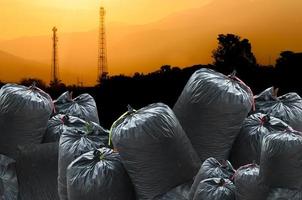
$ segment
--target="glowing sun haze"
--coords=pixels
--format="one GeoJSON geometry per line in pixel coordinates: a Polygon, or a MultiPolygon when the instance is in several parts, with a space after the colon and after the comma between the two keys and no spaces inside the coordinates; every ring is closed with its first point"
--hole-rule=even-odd
{"type": "Polygon", "coordinates": [[[55,25],[60,28],[60,32],[72,32],[85,31],[95,29],[98,25],[98,10],[101,3],[106,7],[107,13],[107,23],[114,22],[120,22],[130,24],[146,24],[158,20],[175,12],[201,6],[209,2],[211,0],[102,0],[43,0],[0,0],[0,7],[1,11],[0,16],[1,17],[0,24],[1,30],[0,35],[0,39],[10,39],[25,36],[32,36],[48,34],[51,26],[55,25]]]}
{"type": "MultiPolygon", "coordinates": [[[[198,64],[207,64],[212,62],[211,53],[217,46],[217,35],[223,33],[233,33],[250,40],[252,47],[257,59],[260,64],[273,64],[282,50],[302,51],[302,0],[102,0],[106,10],[106,26],[109,75],[124,74],[128,75],[138,72],[147,73],[158,69],[165,64],[182,67],[198,64]]],[[[17,81],[25,77],[36,77],[48,82],[50,77],[51,49],[51,30],[54,25],[58,28],[59,45],[58,52],[60,77],[63,82],[69,84],[75,84],[79,80],[86,85],[95,85],[97,66],[99,13],[100,0],[0,0],[0,80],[9,81],[17,81]]]]}

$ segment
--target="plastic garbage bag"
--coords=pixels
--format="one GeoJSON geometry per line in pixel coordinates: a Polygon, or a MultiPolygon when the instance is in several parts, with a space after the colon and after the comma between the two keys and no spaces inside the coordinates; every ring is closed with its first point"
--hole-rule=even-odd
{"type": "Polygon", "coordinates": [[[110,149],[106,148],[101,148],[101,149],[93,151],[86,153],[79,157],[75,160],[68,166],[67,173],[68,200],[94,200],[98,199],[107,200],[134,200],[135,196],[134,189],[130,179],[121,161],[118,153],[110,149]]]}
{"type": "Polygon", "coordinates": [[[77,97],[73,99],[72,97],[72,93],[67,91],[68,92],[63,93],[58,99],[54,101],[55,109],[56,109],[56,113],[69,115],[78,117],[86,121],[91,121],[96,123],[99,124],[98,110],[97,109],[96,103],[94,99],[91,95],[87,94],[82,94],[77,97]]]}
{"type": "Polygon", "coordinates": [[[74,121],[74,127],[68,129],[64,129],[64,130],[60,138],[59,145],[58,171],[58,188],[59,196],[61,200],[67,200],[67,191],[66,172],[68,165],[75,159],[81,155],[87,152],[103,147],[107,146],[108,140],[108,132],[100,126],[95,123],[91,122],[86,122],[78,118],[76,123],[74,121]]]}
{"type": "Polygon", "coordinates": [[[42,142],[48,120],[53,110],[52,98],[46,93],[33,85],[34,86],[27,87],[15,84],[5,84],[0,90],[0,153],[16,159],[17,149],[19,145],[38,144],[42,142]]]}
{"type": "Polygon", "coordinates": [[[261,153],[260,168],[260,175],[262,183],[263,183],[270,187],[276,188],[280,187],[283,188],[298,189],[302,189],[302,150],[302,137],[300,132],[295,131],[289,128],[288,130],[265,136],[263,140],[261,153]]]}
{"type": "Polygon", "coordinates": [[[194,195],[194,196],[193,200],[235,200],[235,187],[233,183],[230,180],[221,178],[209,178],[211,179],[206,179],[200,182],[194,195]]]}
{"type": "Polygon", "coordinates": [[[230,160],[235,168],[239,168],[241,166],[255,162],[255,163],[260,164],[261,145],[264,136],[274,133],[278,131],[284,131],[289,127],[286,123],[279,119],[268,115],[268,114],[257,113],[247,117],[243,123],[242,127],[239,134],[236,139],[232,148],[230,160]]]}
{"type": "Polygon", "coordinates": [[[48,143],[46,144],[27,145],[19,148],[18,158],[16,163],[17,173],[19,184],[19,200],[59,200],[57,189],[58,163],[58,143],[48,143]]]}
{"type": "Polygon", "coordinates": [[[115,148],[119,153],[127,171],[135,187],[137,198],[141,200],[148,199],[152,199],[167,192],[177,186],[191,180],[197,172],[200,165],[200,161],[189,140],[183,130],[172,110],[167,105],[160,103],[155,103],[136,111],[131,109],[115,122],[112,127],[112,141],[115,148]]]}
{"type": "Polygon", "coordinates": [[[15,160],[12,159],[4,155],[0,155],[0,199],[3,200],[17,200],[18,198],[18,183],[15,166],[15,160]]]}
{"type": "Polygon", "coordinates": [[[188,199],[191,200],[193,199],[195,193],[198,186],[201,181],[210,178],[219,178],[230,179],[234,176],[235,171],[229,161],[222,160],[224,161],[218,161],[214,158],[207,158],[209,159],[205,160],[203,164],[202,164],[198,173],[195,177],[193,184],[190,190],[189,197],[188,199]]]}
{"type": "Polygon", "coordinates": [[[275,89],[272,87],[267,89],[255,97],[255,101],[256,109],[257,112],[265,113],[280,119],[287,123],[288,124],[294,129],[300,131],[302,131],[302,100],[300,96],[296,93],[288,93],[284,95],[277,97],[277,93],[275,89]]]}
{"type": "Polygon", "coordinates": [[[302,198],[302,192],[297,190],[293,190],[281,188],[276,188],[271,190],[266,200],[301,200],[302,198]]]}
{"type": "Polygon", "coordinates": [[[173,109],[183,128],[191,141],[201,160],[203,161],[210,157],[213,157],[219,160],[227,160],[234,141],[240,130],[242,123],[252,108],[253,102],[253,95],[249,87],[247,86],[233,74],[229,76],[226,76],[218,72],[208,69],[203,68],[195,72],[188,81],[173,109]]]}
{"type": "Polygon", "coordinates": [[[260,183],[259,174],[259,167],[257,164],[253,163],[254,164],[249,164],[241,167],[237,170],[234,176],[234,183],[236,187],[236,200],[266,200],[268,189],[267,187],[260,183]]]}
{"type": "Polygon", "coordinates": [[[178,186],[169,191],[165,194],[155,198],[154,200],[188,200],[188,198],[190,190],[192,183],[192,181],[185,183],[178,186]]]}
{"type": "MultiPolygon", "coordinates": [[[[44,143],[53,142],[58,142],[60,138],[60,137],[65,129],[69,129],[72,128],[77,127],[80,122],[80,126],[82,126],[83,121],[78,119],[80,118],[76,117],[62,114],[58,114],[54,116],[48,121],[48,122],[46,131],[44,137],[43,141],[44,143]]],[[[104,132],[108,132],[109,135],[109,131],[108,130],[104,130],[104,132]]]]}

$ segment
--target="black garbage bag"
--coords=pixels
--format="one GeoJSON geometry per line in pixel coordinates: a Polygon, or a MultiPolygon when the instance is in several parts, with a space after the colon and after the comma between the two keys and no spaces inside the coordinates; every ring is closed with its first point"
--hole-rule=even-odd
{"type": "MultiPolygon", "coordinates": [[[[64,130],[67,129],[73,128],[78,126],[82,126],[83,121],[81,120],[77,117],[61,114],[56,114],[58,115],[53,116],[48,122],[47,128],[44,136],[43,143],[54,142],[58,142],[64,130]]],[[[107,132],[107,135],[109,135],[109,131],[108,130],[104,130],[103,132],[107,132]]],[[[102,127],[98,127],[101,129],[102,129],[102,127]]],[[[96,126],[98,126],[97,123],[96,126]]]]}
{"type": "Polygon", "coordinates": [[[86,153],[79,157],[70,164],[67,169],[67,180],[68,200],[94,200],[98,199],[107,200],[135,200],[135,194],[133,186],[129,177],[121,161],[118,153],[110,149],[106,148],[102,148],[97,150],[86,153]]]}
{"type": "Polygon", "coordinates": [[[152,199],[167,192],[177,186],[191,180],[197,172],[200,165],[200,161],[189,140],[183,130],[172,110],[167,105],[160,103],[155,103],[136,111],[131,109],[114,123],[111,130],[112,136],[112,141],[115,148],[119,152],[124,165],[135,187],[137,198],[141,200],[148,199],[152,199]]]}
{"type": "Polygon", "coordinates": [[[73,99],[72,97],[72,93],[67,91],[68,92],[63,93],[58,99],[54,101],[55,109],[56,109],[56,113],[69,115],[78,117],[86,121],[91,121],[96,123],[99,124],[99,120],[97,108],[96,103],[94,99],[91,95],[87,94],[82,94],[77,97],[73,99]]]}
{"type": "Polygon", "coordinates": [[[182,184],[174,188],[165,194],[158,197],[154,198],[154,200],[188,200],[189,196],[190,189],[192,184],[192,181],[189,181],[189,182],[182,184]]]}
{"type": "Polygon", "coordinates": [[[58,170],[58,189],[60,200],[67,200],[67,191],[66,172],[68,165],[75,159],[81,155],[87,152],[103,147],[107,146],[108,142],[108,132],[100,126],[95,123],[91,122],[86,122],[78,118],[77,117],[77,121],[74,122],[74,126],[67,129],[64,129],[59,142],[59,147],[58,170]]]}
{"type": "Polygon", "coordinates": [[[302,189],[302,150],[302,137],[300,132],[295,131],[291,129],[282,132],[278,132],[274,134],[270,134],[264,137],[262,145],[260,165],[260,177],[262,182],[270,187],[275,188],[281,187],[282,188],[298,189],[302,189]]]}
{"type": "Polygon", "coordinates": [[[293,190],[281,188],[276,188],[271,190],[266,200],[301,200],[302,198],[302,192],[297,190],[293,190]]]}
{"type": "Polygon", "coordinates": [[[288,93],[284,95],[277,97],[277,93],[275,89],[272,87],[267,89],[255,97],[256,112],[260,112],[265,113],[280,119],[287,123],[288,124],[294,129],[300,131],[302,131],[302,100],[300,96],[296,93],[288,93]]]}
{"type": "Polygon", "coordinates": [[[195,176],[193,184],[190,190],[189,197],[188,199],[191,200],[193,199],[195,193],[198,186],[201,181],[210,178],[218,178],[231,179],[233,176],[235,172],[230,162],[228,161],[223,160],[219,162],[214,158],[211,157],[204,161],[200,168],[200,169],[197,175],[195,176]]]}
{"type": "Polygon", "coordinates": [[[253,102],[253,95],[248,86],[247,86],[234,75],[226,76],[213,70],[204,68],[196,71],[189,80],[181,94],[173,109],[183,128],[191,141],[201,160],[203,161],[210,157],[213,157],[219,160],[227,160],[234,141],[240,130],[242,123],[252,108],[253,102]]]}
{"type": "MultiPolygon", "coordinates": [[[[58,114],[56,115],[55,115],[48,120],[46,131],[43,138],[43,143],[56,142],[58,142],[62,133],[64,129],[70,126],[72,127],[74,125],[69,121],[73,121],[75,120],[71,120],[75,117],[62,114],[58,114]]],[[[76,118],[77,120],[77,117],[76,118]]]]}
{"type": "Polygon", "coordinates": [[[26,87],[21,85],[11,84],[5,84],[0,90],[0,153],[16,159],[18,145],[37,144],[42,143],[43,136],[46,128],[47,122],[52,112],[53,108],[52,100],[49,95],[33,85],[34,86],[26,87]]]}
{"type": "Polygon", "coordinates": [[[16,165],[19,184],[19,200],[59,200],[57,189],[58,165],[58,143],[48,143],[46,144],[27,145],[19,148],[19,153],[16,165]]]}
{"type": "Polygon", "coordinates": [[[194,196],[193,200],[235,200],[235,187],[233,183],[228,179],[218,178],[209,178],[211,179],[206,179],[200,182],[194,195],[194,196]]]}
{"type": "Polygon", "coordinates": [[[3,200],[17,200],[18,198],[18,183],[15,166],[15,160],[12,159],[4,155],[0,155],[0,199],[3,200]]]}
{"type": "Polygon", "coordinates": [[[257,164],[253,163],[254,164],[249,164],[241,167],[237,170],[234,176],[234,183],[236,187],[236,200],[266,200],[268,189],[266,186],[260,183],[259,174],[259,167],[257,164]]]}
{"type": "Polygon", "coordinates": [[[251,115],[244,121],[241,129],[239,134],[236,139],[232,148],[230,160],[235,168],[239,168],[241,166],[255,162],[256,164],[260,164],[261,145],[262,143],[263,137],[269,134],[274,133],[277,131],[283,131],[288,128],[288,125],[281,120],[277,118],[268,115],[268,114],[256,113],[251,115]]]}

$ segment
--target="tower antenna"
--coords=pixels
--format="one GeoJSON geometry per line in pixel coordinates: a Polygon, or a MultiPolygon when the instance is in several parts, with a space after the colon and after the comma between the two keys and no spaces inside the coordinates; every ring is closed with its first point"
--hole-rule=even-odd
{"type": "Polygon", "coordinates": [[[106,12],[104,6],[103,8],[103,4],[101,4],[99,16],[99,41],[98,64],[98,75],[97,80],[101,82],[102,82],[102,80],[106,78],[108,74],[107,57],[106,39],[105,24],[105,18],[106,12]]]}
{"type": "Polygon", "coordinates": [[[58,59],[58,43],[57,30],[59,30],[55,27],[53,27],[52,32],[53,30],[53,34],[52,41],[53,39],[52,50],[52,56],[51,73],[51,84],[56,85],[59,83],[59,76],[58,59]]]}

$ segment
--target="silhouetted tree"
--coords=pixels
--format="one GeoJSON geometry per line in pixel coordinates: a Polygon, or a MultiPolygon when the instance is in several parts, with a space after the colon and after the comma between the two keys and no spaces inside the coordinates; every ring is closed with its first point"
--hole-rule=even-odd
{"type": "Polygon", "coordinates": [[[115,120],[127,110],[127,105],[130,104],[133,108],[138,109],[155,102],[162,102],[172,107],[178,98],[189,78],[196,70],[206,66],[198,65],[181,69],[178,67],[173,67],[169,65],[164,65],[158,70],[147,74],[137,73],[132,76],[118,75],[109,77],[97,87],[88,89],[90,94],[94,94],[99,111],[99,115],[101,123],[104,127],[109,128],[114,120],[115,120]]]}
{"type": "Polygon", "coordinates": [[[138,79],[144,76],[143,73],[135,72],[133,76],[134,79],[138,79]]]}
{"type": "Polygon", "coordinates": [[[165,73],[166,72],[170,72],[171,70],[171,66],[169,65],[164,65],[160,68],[161,72],[165,73]]]}
{"type": "MultiPolygon", "coordinates": [[[[50,85],[47,89],[47,92],[49,92],[53,98],[56,98],[62,94],[62,93],[67,91],[68,89],[68,88],[64,83],[60,82],[61,83],[51,84],[50,85]]],[[[79,88],[78,85],[77,87],[76,85],[78,91],[79,88]]],[[[73,86],[68,86],[71,87],[73,86]]]]}
{"type": "Polygon", "coordinates": [[[276,72],[277,76],[276,81],[275,80],[277,86],[280,87],[281,91],[286,92],[296,91],[297,92],[302,92],[301,76],[302,60],[302,53],[295,53],[291,51],[285,51],[281,52],[279,57],[276,62],[276,72]]]}
{"type": "Polygon", "coordinates": [[[181,72],[181,69],[178,67],[172,67],[172,71],[175,72],[181,72]]]}
{"type": "Polygon", "coordinates": [[[241,75],[246,75],[246,72],[251,70],[253,67],[257,66],[256,58],[252,52],[252,48],[250,43],[248,39],[242,39],[238,36],[233,34],[220,34],[218,37],[218,47],[213,52],[212,56],[214,59],[214,64],[217,70],[225,74],[228,74],[235,70],[241,75]]]}
{"type": "Polygon", "coordinates": [[[99,85],[106,81],[109,77],[109,76],[108,72],[104,72],[98,77],[96,86],[101,86],[99,85]]]}
{"type": "Polygon", "coordinates": [[[49,83],[50,87],[55,88],[61,87],[63,83],[62,82],[61,80],[57,79],[50,81],[50,85],[49,83]]]}

